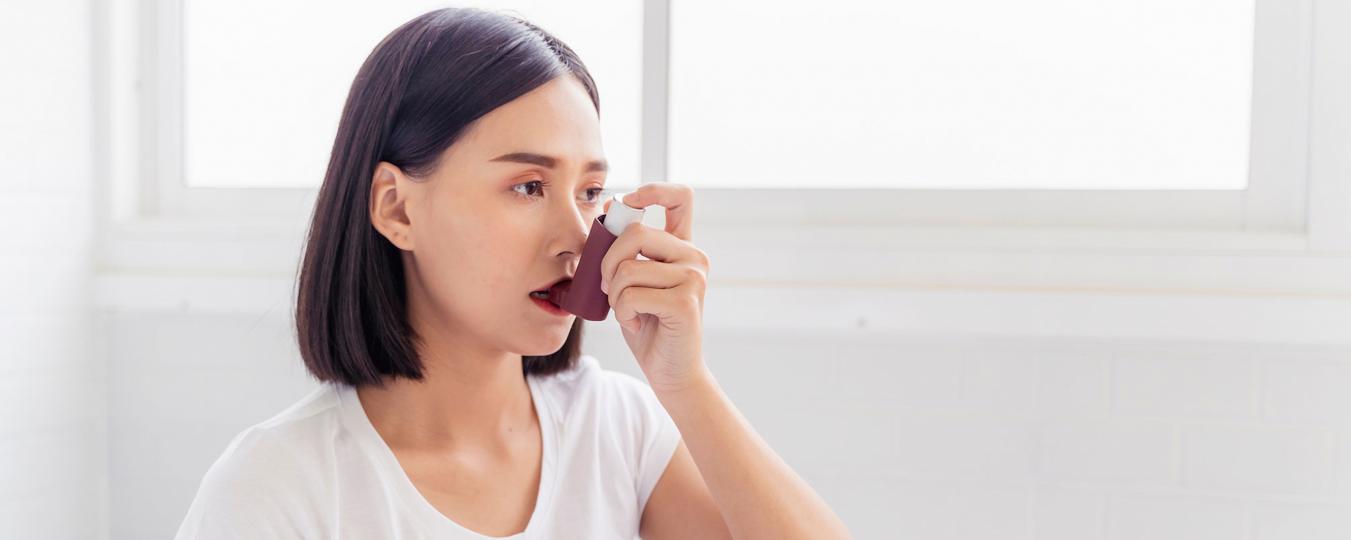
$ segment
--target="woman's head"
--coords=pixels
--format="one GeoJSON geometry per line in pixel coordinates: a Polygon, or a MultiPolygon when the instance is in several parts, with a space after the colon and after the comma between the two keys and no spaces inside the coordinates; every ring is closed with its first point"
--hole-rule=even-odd
{"type": "Polygon", "coordinates": [[[569,367],[580,352],[581,318],[551,314],[535,305],[528,294],[572,274],[591,221],[601,213],[605,168],[599,130],[599,101],[595,83],[572,49],[534,25],[509,16],[479,10],[450,8],[427,13],[401,26],[383,40],[360,67],[345,104],[326,174],[318,195],[298,281],[296,316],[299,346],[307,368],[319,379],[356,385],[379,384],[386,376],[421,379],[425,370],[418,347],[429,328],[453,337],[464,349],[522,354],[526,373],[550,373],[569,367]]]}

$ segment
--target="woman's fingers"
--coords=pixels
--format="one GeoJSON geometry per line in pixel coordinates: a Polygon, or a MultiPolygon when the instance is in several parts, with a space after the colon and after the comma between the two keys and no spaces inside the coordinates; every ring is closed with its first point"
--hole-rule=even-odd
{"type": "MultiPolygon", "coordinates": [[[[706,254],[691,243],[693,221],[693,190],[685,185],[666,182],[653,182],[641,185],[622,199],[624,204],[636,208],[658,205],[665,209],[665,229],[659,230],[638,223],[630,224],[617,238],[601,261],[602,289],[607,292],[620,324],[635,320],[642,313],[654,315],[669,325],[693,312],[701,312],[709,260],[706,254]],[[639,254],[650,260],[638,260],[639,254]]],[[[604,211],[609,213],[611,201],[606,201],[604,211]]]]}
{"type": "Polygon", "coordinates": [[[658,289],[673,288],[690,282],[702,290],[705,286],[705,280],[702,271],[692,266],[679,265],[647,260],[629,259],[620,262],[611,281],[602,288],[610,296],[612,308],[616,298],[626,287],[642,287],[658,289]]]}
{"type": "Polygon", "coordinates": [[[615,270],[622,261],[634,259],[640,254],[654,261],[696,267],[706,273],[709,261],[706,254],[689,242],[666,232],[645,226],[641,223],[633,223],[617,238],[601,261],[600,272],[603,284],[609,284],[614,277],[615,270]]]}
{"type": "MultiPolygon", "coordinates": [[[[693,190],[689,186],[668,182],[650,182],[641,185],[623,198],[624,204],[636,208],[644,208],[653,204],[665,207],[665,231],[685,241],[692,241],[693,213],[693,190]]],[[[608,199],[602,210],[608,214],[610,203],[608,199]]]]}
{"type": "Polygon", "coordinates": [[[691,291],[692,287],[683,285],[667,289],[660,289],[634,286],[626,287],[611,301],[615,312],[616,321],[627,329],[633,329],[632,322],[642,314],[649,314],[660,320],[661,324],[669,328],[678,329],[689,321],[697,322],[702,310],[702,298],[691,291]]]}

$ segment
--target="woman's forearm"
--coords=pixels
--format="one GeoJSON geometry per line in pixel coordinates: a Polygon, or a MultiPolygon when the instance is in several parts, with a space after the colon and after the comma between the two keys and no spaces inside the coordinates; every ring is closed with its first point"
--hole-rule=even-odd
{"type": "Polygon", "coordinates": [[[812,539],[851,538],[847,528],[820,496],[779,457],[753,429],[724,393],[712,375],[705,370],[696,381],[680,389],[655,389],[658,397],[675,422],[729,529],[735,538],[812,539]]]}

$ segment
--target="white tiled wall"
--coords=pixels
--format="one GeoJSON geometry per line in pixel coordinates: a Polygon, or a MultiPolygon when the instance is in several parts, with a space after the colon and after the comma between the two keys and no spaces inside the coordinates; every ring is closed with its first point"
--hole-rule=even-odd
{"type": "MultiPolygon", "coordinates": [[[[861,334],[854,338],[710,330],[704,350],[721,383],[766,439],[833,504],[859,538],[1050,539],[1260,539],[1351,538],[1351,408],[1345,404],[1345,389],[1351,389],[1351,347],[1062,339],[959,338],[861,334]]],[[[235,432],[280,410],[311,387],[295,356],[284,312],[201,315],[109,312],[112,421],[113,529],[115,538],[161,537],[175,528],[202,473],[235,432]]],[[[610,369],[639,373],[622,341],[606,325],[590,328],[586,349],[610,369]]]]}
{"type": "Polygon", "coordinates": [[[0,145],[0,317],[0,538],[88,539],[106,537],[106,442],[102,356],[96,354],[91,312],[93,209],[89,10],[87,1],[5,4],[0,18],[0,145]]]}

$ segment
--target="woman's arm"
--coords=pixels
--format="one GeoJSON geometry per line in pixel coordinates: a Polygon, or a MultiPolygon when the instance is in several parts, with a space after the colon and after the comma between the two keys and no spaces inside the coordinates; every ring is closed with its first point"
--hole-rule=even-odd
{"type": "Polygon", "coordinates": [[[633,223],[616,239],[601,262],[602,291],[606,292],[625,340],[648,379],[654,393],[674,421],[684,440],[656,485],[644,509],[640,531],[647,538],[722,537],[729,530],[735,538],[812,539],[849,538],[849,532],[825,502],[770,449],[728,399],[704,364],[702,312],[710,258],[692,243],[693,190],[688,186],[666,182],[651,182],[624,196],[622,203],[638,209],[657,204],[665,208],[664,231],[633,223]]]}
{"type": "Polygon", "coordinates": [[[684,539],[691,538],[715,540],[732,538],[727,525],[721,514],[687,448],[682,440],[678,445],[659,480],[654,486],[642,515],[639,534],[645,540],[684,539]]]}
{"type": "Polygon", "coordinates": [[[702,370],[702,375],[684,388],[657,390],[657,396],[679,428],[684,440],[650,498],[644,513],[642,537],[649,538],[721,537],[723,522],[734,538],[812,539],[851,538],[847,528],[831,509],[758,435],[731,402],[708,370],[702,370]]]}

